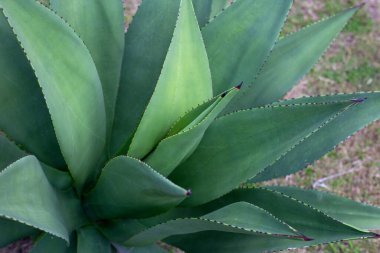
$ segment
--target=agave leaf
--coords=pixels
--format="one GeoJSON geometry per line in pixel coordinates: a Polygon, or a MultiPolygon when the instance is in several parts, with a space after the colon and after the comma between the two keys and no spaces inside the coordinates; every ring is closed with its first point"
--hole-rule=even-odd
{"type": "Polygon", "coordinates": [[[59,190],[55,190],[60,204],[60,209],[62,213],[62,216],[65,222],[65,226],[70,233],[79,228],[89,223],[89,219],[84,212],[81,203],[81,198],[80,200],[72,187],[63,191],[59,190]]]}
{"type": "Polygon", "coordinates": [[[114,244],[115,248],[117,248],[118,252],[119,253],[166,253],[170,252],[163,248],[158,245],[154,245],[139,247],[135,247],[127,248],[123,246],[114,244]]]}
{"type": "MultiPolygon", "coordinates": [[[[0,172],[8,166],[21,158],[28,155],[17,146],[5,137],[0,135],[0,152],[1,156],[0,161],[0,172]]],[[[47,165],[43,164],[42,167],[46,176],[51,184],[55,187],[59,189],[66,189],[72,185],[72,180],[69,174],[65,172],[57,170],[47,165]]]]}
{"type": "Polygon", "coordinates": [[[4,136],[0,134],[0,155],[1,153],[0,162],[0,172],[4,169],[9,165],[21,158],[25,156],[25,153],[19,149],[16,145],[11,142],[4,136]]]}
{"type": "Polygon", "coordinates": [[[25,149],[34,154],[41,160],[58,168],[65,168],[65,163],[61,154],[48,111],[40,88],[34,73],[21,48],[14,34],[2,12],[0,12],[0,67],[1,71],[0,76],[0,129],[15,141],[23,146],[25,149]]]}
{"type": "Polygon", "coordinates": [[[312,190],[305,190],[293,187],[283,187],[278,186],[274,187],[267,187],[268,189],[283,193],[283,194],[301,201],[323,212],[329,216],[341,222],[360,229],[367,230],[375,230],[380,229],[380,208],[356,202],[352,200],[333,195],[329,193],[312,190]]]}
{"type": "MultiPolygon", "coordinates": [[[[168,137],[161,141],[153,152],[146,158],[145,162],[151,166],[160,173],[165,176],[168,176],[177,166],[191,155],[198,146],[203,137],[204,133],[214,120],[224,109],[238,92],[239,88],[233,88],[228,92],[212,100],[216,100],[204,112],[205,114],[202,113],[178,133],[168,137]]],[[[203,108],[203,105],[199,106],[203,108]]],[[[190,112],[191,115],[193,111],[190,112]]],[[[197,109],[193,110],[197,111],[197,109]]]]}
{"type": "Polygon", "coordinates": [[[190,234],[203,231],[222,231],[231,233],[254,234],[266,234],[278,237],[291,237],[299,239],[303,237],[301,236],[288,226],[275,218],[265,211],[251,204],[244,202],[238,202],[240,203],[235,203],[198,218],[188,218],[172,220],[165,223],[154,226],[132,237],[123,244],[128,245],[148,245],[171,236],[176,235],[190,234]]]}
{"type": "Polygon", "coordinates": [[[145,230],[146,228],[147,227],[137,220],[133,219],[129,219],[125,220],[111,220],[105,221],[99,224],[98,228],[110,241],[114,242],[121,243],[125,241],[135,235],[145,230]]]}
{"type": "Polygon", "coordinates": [[[102,89],[95,65],[87,49],[81,40],[67,24],[50,10],[34,0],[17,1],[9,0],[1,0],[0,5],[3,11],[26,53],[35,71],[46,100],[60,146],[64,157],[74,178],[76,186],[80,192],[86,182],[92,175],[100,155],[104,148],[105,138],[105,113],[102,89]]]}
{"type": "Polygon", "coordinates": [[[21,158],[21,159],[12,164],[0,173],[0,216],[17,221],[24,224],[31,226],[68,241],[68,231],[64,224],[60,208],[60,204],[54,191],[44,174],[41,167],[36,158],[32,156],[21,158]]]}
{"type": "Polygon", "coordinates": [[[122,1],[118,0],[107,0],[109,1],[97,0],[90,1],[84,0],[52,0],[49,5],[71,25],[78,34],[88,48],[97,68],[103,89],[105,106],[107,119],[107,130],[109,136],[112,125],[117,94],[119,85],[121,68],[124,49],[124,18],[122,1]]]}
{"type": "Polygon", "coordinates": [[[4,247],[11,243],[12,243],[23,238],[38,234],[39,232],[38,230],[30,226],[25,225],[18,222],[2,218],[0,218],[0,247],[4,247]]]}
{"type": "Polygon", "coordinates": [[[111,243],[94,228],[92,227],[86,227],[79,230],[78,229],[77,236],[78,236],[77,241],[78,246],[77,251],[77,253],[111,253],[111,243]]]}
{"type": "Polygon", "coordinates": [[[194,8],[195,13],[200,27],[203,27],[210,19],[210,15],[213,2],[213,0],[192,0],[194,8]]]}
{"type": "Polygon", "coordinates": [[[180,7],[179,16],[172,40],[158,83],[141,121],[132,140],[128,155],[139,159],[145,157],[158,143],[166,135],[173,123],[174,123],[189,110],[206,100],[212,98],[212,84],[208,61],[202,38],[194,12],[191,0],[182,0],[180,7]]]}
{"type": "Polygon", "coordinates": [[[213,0],[212,3],[210,15],[210,20],[214,19],[217,15],[221,13],[224,9],[225,8],[229,6],[229,1],[227,0],[213,0]]]}
{"type": "Polygon", "coordinates": [[[85,204],[88,210],[94,218],[106,219],[119,218],[131,218],[151,216],[168,210],[178,205],[187,195],[187,191],[174,184],[147,165],[136,159],[121,156],[113,159],[104,168],[96,185],[86,196],[85,204]]]}
{"type": "Polygon", "coordinates": [[[303,169],[333,149],[337,145],[359,130],[380,118],[380,92],[368,93],[347,94],[319,97],[302,98],[300,99],[284,101],[277,104],[285,105],[295,103],[329,103],[333,101],[344,101],[351,100],[359,103],[354,107],[340,115],[313,134],[304,140],[297,147],[273,164],[269,166],[254,178],[251,182],[258,182],[288,175],[303,169]]]}
{"type": "Polygon", "coordinates": [[[308,72],[330,45],[346,24],[360,7],[354,7],[331,17],[308,26],[297,32],[289,35],[282,39],[277,43],[260,73],[251,86],[246,86],[238,97],[233,102],[226,112],[268,104],[280,99],[308,72]]]}
{"type": "Polygon", "coordinates": [[[38,239],[34,244],[32,249],[30,253],[55,252],[53,253],[77,253],[76,246],[76,241],[75,239],[72,235],[70,239],[70,243],[69,247],[66,242],[59,238],[50,235],[45,233],[45,234],[41,235],[38,239]]]}
{"type": "Polygon", "coordinates": [[[136,15],[134,16],[133,21],[129,26],[128,31],[125,36],[125,49],[121,75],[121,79],[116,106],[112,138],[111,155],[117,154],[125,154],[130,143],[132,136],[140,121],[153,92],[161,72],[164,61],[167,54],[177,19],[180,1],[166,0],[144,0],[140,6],[136,15]]]}
{"type": "Polygon", "coordinates": [[[267,107],[237,112],[220,118],[214,121],[205,134],[196,151],[169,176],[172,181],[192,191],[193,195],[182,204],[192,206],[202,204],[219,197],[228,192],[258,173],[266,167],[275,162],[304,139],[344,110],[349,110],[353,102],[341,102],[339,103],[317,104],[301,104],[290,106],[267,107]]]}
{"type": "Polygon", "coordinates": [[[198,20],[199,26],[202,27],[208,23],[213,17],[221,12],[223,8],[227,5],[228,1],[226,0],[192,0],[197,18],[198,20]]]}
{"type": "Polygon", "coordinates": [[[376,234],[358,230],[350,226],[346,225],[303,203],[277,192],[262,188],[256,189],[240,189],[234,191],[222,198],[209,205],[219,206],[238,201],[245,201],[251,203],[264,209],[271,213],[276,217],[282,220],[296,229],[301,233],[305,235],[305,241],[270,237],[263,235],[254,235],[250,236],[246,235],[216,232],[204,233],[200,233],[184,237],[172,237],[168,242],[189,252],[209,252],[210,249],[217,252],[248,252],[252,253],[281,251],[290,248],[298,248],[327,243],[343,240],[347,240],[363,238],[371,238],[376,237],[376,234]]]}
{"type": "Polygon", "coordinates": [[[275,0],[236,0],[233,4],[202,29],[202,32],[211,68],[214,93],[217,94],[231,88],[231,84],[242,82],[251,82],[276,41],[281,28],[285,20],[292,1],[288,0],[279,1],[275,0]]]}

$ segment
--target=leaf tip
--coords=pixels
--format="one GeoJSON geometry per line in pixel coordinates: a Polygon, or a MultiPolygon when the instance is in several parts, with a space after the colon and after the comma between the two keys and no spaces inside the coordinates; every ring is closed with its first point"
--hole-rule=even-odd
{"type": "Polygon", "coordinates": [[[303,240],[307,242],[311,241],[315,240],[314,239],[303,235],[302,238],[303,240]]]}
{"type": "Polygon", "coordinates": [[[243,81],[238,85],[234,87],[239,90],[242,88],[242,87],[244,83],[243,81]]]}
{"type": "Polygon", "coordinates": [[[356,103],[361,103],[365,102],[368,98],[366,97],[362,98],[355,98],[350,100],[351,102],[356,103]]]}
{"type": "Polygon", "coordinates": [[[186,196],[189,197],[192,195],[192,190],[190,189],[189,188],[186,192],[186,196]]]}

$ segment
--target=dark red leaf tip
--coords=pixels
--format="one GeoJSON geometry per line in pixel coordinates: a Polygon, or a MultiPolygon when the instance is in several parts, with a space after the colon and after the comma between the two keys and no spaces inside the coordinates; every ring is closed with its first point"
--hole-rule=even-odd
{"type": "Polygon", "coordinates": [[[242,88],[242,87],[244,83],[243,81],[238,85],[234,87],[239,90],[242,88]]]}
{"type": "Polygon", "coordinates": [[[305,241],[313,241],[314,239],[306,236],[302,236],[302,239],[305,241]]]}
{"type": "Polygon", "coordinates": [[[374,238],[380,239],[380,234],[376,234],[376,232],[374,238]]]}
{"type": "Polygon", "coordinates": [[[356,103],[362,103],[368,99],[369,98],[366,97],[362,98],[358,98],[352,99],[349,101],[356,103]]]}
{"type": "Polygon", "coordinates": [[[189,188],[186,192],[186,196],[188,197],[192,195],[192,190],[190,189],[189,188]]]}

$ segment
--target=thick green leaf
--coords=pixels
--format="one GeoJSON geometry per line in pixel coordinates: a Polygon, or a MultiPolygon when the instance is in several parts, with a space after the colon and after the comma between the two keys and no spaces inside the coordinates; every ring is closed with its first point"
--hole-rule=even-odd
{"type": "Polygon", "coordinates": [[[59,202],[55,193],[44,174],[38,160],[32,156],[22,158],[12,164],[0,173],[0,216],[17,221],[36,228],[68,241],[68,231],[64,224],[59,202]]]}
{"type": "Polygon", "coordinates": [[[161,72],[168,50],[176,23],[179,7],[180,0],[144,0],[139,7],[138,11],[129,27],[125,37],[125,47],[120,84],[116,106],[112,139],[111,154],[126,154],[130,141],[140,121],[153,92],[161,72]]]}
{"type": "Polygon", "coordinates": [[[65,167],[65,163],[61,154],[44,98],[33,71],[13,32],[4,16],[2,12],[0,12],[0,79],[0,129],[31,153],[35,154],[38,158],[46,163],[61,169],[65,167]]]}
{"type": "Polygon", "coordinates": [[[272,164],[321,126],[346,109],[351,106],[352,102],[342,102],[340,103],[316,104],[303,104],[288,106],[266,107],[242,111],[219,118],[213,123],[205,134],[196,151],[169,176],[172,181],[192,191],[193,195],[185,201],[183,205],[198,205],[219,197],[254,176],[266,167],[272,164]]]}
{"type": "Polygon", "coordinates": [[[118,249],[118,253],[168,253],[170,252],[163,248],[158,245],[153,245],[142,247],[138,247],[126,248],[122,246],[118,245],[113,245],[118,249]]]}
{"type": "Polygon", "coordinates": [[[262,235],[256,235],[250,236],[246,235],[216,232],[200,233],[184,237],[175,237],[167,241],[189,252],[208,252],[212,249],[213,252],[247,252],[252,253],[270,252],[289,249],[290,248],[298,248],[343,240],[366,238],[372,238],[377,236],[372,233],[366,233],[345,225],[327,216],[321,212],[302,203],[276,192],[270,191],[266,189],[240,189],[231,193],[211,204],[217,206],[233,203],[237,201],[246,201],[263,208],[293,227],[306,236],[305,238],[314,239],[305,241],[280,238],[275,238],[262,235]]]}
{"type": "Polygon", "coordinates": [[[95,187],[87,195],[85,200],[87,209],[94,218],[106,219],[115,218],[130,218],[151,216],[168,210],[178,205],[187,195],[187,191],[174,184],[147,165],[139,160],[128,157],[117,157],[110,161],[103,170],[95,187]]]}
{"type": "Polygon", "coordinates": [[[355,7],[340,13],[334,16],[311,25],[282,39],[277,43],[260,73],[251,86],[247,86],[231,105],[226,112],[268,104],[281,99],[312,67],[326,50],[348,21],[358,9],[360,7],[355,7]]]}
{"type": "Polygon", "coordinates": [[[202,32],[208,54],[212,76],[214,93],[218,94],[238,83],[242,81],[249,83],[252,81],[277,39],[281,28],[286,18],[289,9],[293,0],[236,0],[232,5],[219,15],[210,23],[203,28],[202,32]]]}
{"type": "Polygon", "coordinates": [[[352,200],[333,195],[326,192],[322,192],[311,190],[305,190],[293,187],[279,187],[267,187],[270,189],[279,192],[303,202],[325,213],[329,216],[341,222],[358,228],[367,230],[369,229],[376,230],[380,229],[380,208],[356,202],[352,200]]]}
{"type": "Polygon", "coordinates": [[[68,22],[78,34],[88,48],[97,68],[103,89],[105,106],[107,119],[107,130],[109,135],[112,126],[114,111],[119,84],[122,61],[124,49],[124,18],[122,0],[94,0],[90,1],[86,0],[50,0],[50,7],[54,10],[68,22]]]}
{"type": "Polygon", "coordinates": [[[48,234],[44,234],[39,237],[39,238],[34,244],[32,249],[30,253],[43,253],[47,252],[62,253],[76,253],[76,240],[71,235],[70,242],[70,246],[63,240],[59,238],[52,236],[48,234]]]}
{"type": "Polygon", "coordinates": [[[93,172],[100,155],[104,148],[105,140],[105,113],[102,89],[95,65],[85,45],[69,26],[49,9],[34,0],[17,1],[11,0],[0,0],[0,6],[24,49],[34,69],[48,106],[61,150],[77,186],[80,191],[93,172]]]}
{"type": "Polygon", "coordinates": [[[192,0],[196,16],[200,27],[203,27],[210,19],[210,15],[213,2],[213,0],[192,0]]]}
{"type": "Polygon", "coordinates": [[[212,0],[212,4],[211,8],[210,17],[211,20],[221,13],[224,9],[224,8],[228,7],[230,1],[226,0],[212,0]]]}
{"type": "Polygon", "coordinates": [[[220,13],[223,9],[223,8],[227,6],[228,0],[192,0],[200,28],[201,27],[205,26],[214,16],[220,13]]]}
{"type": "Polygon", "coordinates": [[[150,228],[132,237],[123,244],[128,245],[148,245],[171,236],[175,235],[190,234],[203,231],[221,231],[233,233],[252,234],[266,234],[278,237],[292,237],[300,239],[302,237],[285,224],[279,221],[265,211],[251,204],[244,202],[239,202],[230,205],[198,218],[189,218],[172,220],[167,222],[150,228]]]}
{"type": "Polygon", "coordinates": [[[340,115],[320,129],[315,133],[304,140],[297,147],[273,164],[269,166],[261,173],[254,178],[251,182],[258,182],[288,175],[303,169],[307,166],[315,161],[331,150],[337,145],[359,130],[376,120],[380,119],[380,92],[374,93],[345,94],[329,96],[304,98],[285,101],[278,103],[284,105],[298,103],[327,103],[335,101],[340,101],[355,100],[360,101],[364,98],[368,99],[340,115]]]}
{"type": "Polygon", "coordinates": [[[91,227],[86,227],[79,230],[78,229],[77,236],[78,236],[77,243],[78,244],[77,249],[77,253],[111,253],[111,246],[110,242],[99,233],[95,228],[91,227]]]}
{"type": "Polygon", "coordinates": [[[1,153],[0,160],[0,172],[12,163],[25,156],[25,153],[18,148],[15,144],[10,141],[4,136],[0,134],[0,155],[1,153]]]}
{"type": "Polygon", "coordinates": [[[2,218],[0,218],[0,247],[4,247],[8,245],[9,244],[21,239],[29,236],[38,234],[39,232],[38,230],[30,226],[25,225],[18,222],[2,218]]]}
{"type": "Polygon", "coordinates": [[[212,85],[210,72],[205,48],[196,18],[194,12],[191,0],[181,0],[180,10],[178,19],[171,44],[159,79],[155,90],[134,136],[127,155],[137,158],[143,158],[162,140],[175,122],[189,110],[206,100],[212,98],[212,85]]]}
{"type": "MultiPolygon", "coordinates": [[[[0,135],[0,155],[1,153],[0,162],[0,172],[4,169],[9,165],[23,157],[27,156],[27,153],[21,150],[20,148],[10,141],[4,136],[0,135]]],[[[69,174],[65,172],[57,170],[47,165],[43,164],[42,163],[42,167],[46,176],[51,184],[55,187],[59,189],[66,189],[71,186],[72,180],[69,174]]]]}
{"type": "Polygon", "coordinates": [[[56,191],[57,196],[60,203],[60,209],[62,213],[62,216],[65,222],[64,224],[69,232],[70,233],[79,228],[90,223],[90,222],[83,210],[81,200],[75,192],[74,188],[69,188],[71,189],[59,190],[56,191]]]}
{"type": "Polygon", "coordinates": [[[137,220],[132,219],[129,219],[125,220],[111,220],[105,221],[99,224],[98,225],[99,229],[110,241],[114,242],[121,243],[125,241],[135,235],[141,232],[146,229],[146,228],[147,227],[137,220]]]}
{"type": "MultiPolygon", "coordinates": [[[[170,136],[161,141],[153,152],[146,158],[145,162],[151,166],[160,173],[165,176],[168,176],[176,167],[193,153],[198,146],[203,137],[205,132],[214,120],[224,109],[238,92],[239,88],[233,88],[232,90],[214,99],[215,101],[203,112],[178,133],[170,136]]],[[[192,113],[198,109],[196,109],[188,114],[194,114],[192,113]]],[[[192,117],[184,117],[188,119],[192,117]]],[[[199,106],[203,108],[203,105],[199,106]]]]}

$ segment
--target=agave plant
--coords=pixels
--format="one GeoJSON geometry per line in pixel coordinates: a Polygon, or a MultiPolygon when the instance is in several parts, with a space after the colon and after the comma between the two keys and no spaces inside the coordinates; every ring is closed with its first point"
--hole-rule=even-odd
{"type": "Polygon", "coordinates": [[[269,252],[344,240],[379,237],[374,231],[380,228],[380,209],[322,192],[285,187],[260,187],[258,183],[290,174],[303,169],[355,132],[379,118],[380,93],[343,94],[285,100],[280,100],[313,65],[360,6],[356,6],[280,39],[279,34],[291,6],[292,0],[238,0],[226,7],[226,0],[144,0],[125,35],[121,0],[52,0],[45,6],[34,0],[0,0],[0,128],[3,133],[0,137],[0,247],[22,238],[31,237],[34,243],[32,252],[78,252],[82,253],[141,252],[165,252],[161,241],[189,252],[269,252]]]}

